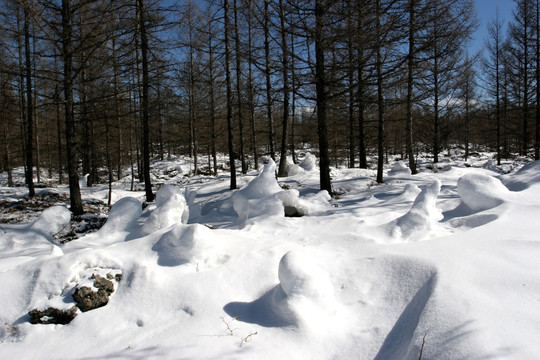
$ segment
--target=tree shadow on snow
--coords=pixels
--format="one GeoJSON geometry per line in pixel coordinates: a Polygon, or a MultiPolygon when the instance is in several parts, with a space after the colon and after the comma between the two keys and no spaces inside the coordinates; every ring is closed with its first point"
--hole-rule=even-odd
{"type": "Polygon", "coordinates": [[[385,339],[374,360],[394,360],[415,359],[415,354],[410,354],[413,347],[413,338],[423,312],[426,306],[428,301],[433,293],[437,280],[437,275],[435,272],[417,292],[413,298],[406,307],[385,339]]]}

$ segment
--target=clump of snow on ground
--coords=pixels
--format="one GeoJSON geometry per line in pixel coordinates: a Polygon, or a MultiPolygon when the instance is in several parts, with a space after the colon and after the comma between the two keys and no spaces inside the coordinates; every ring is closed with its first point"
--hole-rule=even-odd
{"type": "Polygon", "coordinates": [[[464,203],[473,211],[481,211],[493,208],[499,205],[503,202],[509,191],[500,180],[488,175],[480,173],[472,173],[463,175],[458,181],[457,184],[458,193],[464,203]]]}
{"type": "Polygon", "coordinates": [[[247,221],[248,218],[254,218],[261,215],[272,216],[283,214],[283,206],[276,195],[283,190],[279,186],[276,180],[276,165],[274,161],[270,159],[268,163],[259,175],[244,187],[236,192],[232,197],[233,207],[238,216],[241,221],[247,221]]]}
{"type": "Polygon", "coordinates": [[[280,316],[287,322],[304,326],[312,326],[317,327],[321,326],[320,322],[328,321],[328,317],[336,313],[337,306],[332,285],[329,280],[327,273],[306,254],[297,250],[289,252],[283,256],[279,263],[278,275],[280,283],[274,295],[274,305],[276,312],[276,316],[280,316]]]}
{"type": "MultiPolygon", "coordinates": [[[[419,237],[418,232],[422,233],[430,229],[437,221],[442,219],[441,211],[436,206],[437,198],[440,192],[441,183],[438,179],[420,192],[414,201],[410,210],[404,215],[389,224],[390,231],[394,237],[406,240],[410,238],[414,235],[417,240],[419,237]]],[[[409,188],[407,191],[412,192],[413,190],[409,188]]]]}
{"type": "Polygon", "coordinates": [[[163,186],[156,194],[155,209],[150,209],[151,212],[143,226],[143,231],[148,234],[163,228],[166,228],[178,222],[186,223],[189,217],[189,209],[184,195],[178,187],[169,184],[163,186]]]}
{"type": "Polygon", "coordinates": [[[71,213],[66,207],[60,206],[53,206],[43,211],[43,212],[34,223],[30,226],[30,230],[34,231],[34,232],[43,234],[46,238],[51,239],[53,235],[59,232],[68,224],[71,219],[71,213]]]}
{"type": "Polygon", "coordinates": [[[274,161],[270,159],[259,175],[232,196],[233,208],[237,215],[240,223],[245,224],[248,219],[262,216],[267,217],[271,217],[275,216],[282,217],[288,210],[288,208],[294,209],[296,216],[301,216],[311,214],[317,214],[321,208],[325,206],[330,198],[326,191],[305,198],[300,198],[300,192],[296,189],[285,190],[280,187],[276,178],[276,165],[274,161]]]}
{"type": "Polygon", "coordinates": [[[397,161],[397,163],[396,161],[390,170],[389,169],[388,175],[393,177],[398,176],[410,176],[411,174],[411,170],[405,164],[403,161],[397,161]]]}
{"type": "Polygon", "coordinates": [[[177,224],[161,236],[157,242],[152,248],[158,255],[158,264],[162,266],[167,266],[172,267],[187,264],[191,264],[193,269],[197,271],[201,268],[214,266],[218,261],[219,257],[216,253],[216,248],[212,242],[214,238],[212,231],[205,226],[197,224],[188,224],[190,225],[177,224]]]}
{"type": "Polygon", "coordinates": [[[540,161],[534,161],[526,164],[514,174],[512,176],[508,176],[503,179],[503,183],[512,191],[521,191],[526,189],[532,185],[536,185],[540,184],[540,161]]]}
{"type": "MultiPolygon", "coordinates": [[[[1,358],[108,359],[341,359],[418,360],[423,338],[422,360],[495,359],[534,359],[538,357],[540,274],[537,267],[540,256],[540,191],[537,161],[524,166],[516,159],[488,169],[482,167],[492,154],[477,154],[466,162],[456,153],[445,162],[449,171],[435,171],[428,158],[418,158],[419,175],[389,176],[392,164],[383,171],[388,182],[375,185],[373,169],[332,169],[333,184],[340,194],[334,198],[319,189],[319,171],[302,171],[276,180],[273,161],[257,177],[254,171],[239,177],[240,190],[230,191],[228,174],[188,178],[174,173],[153,169],[164,183],[155,202],[141,212],[144,191],[129,191],[129,180],[113,184],[113,205],[107,224],[99,231],[65,244],[52,244],[52,235],[69,220],[67,208],[50,208],[33,223],[1,224],[0,235],[0,348],[1,358]],[[30,325],[28,312],[35,307],[71,308],[75,286],[88,283],[93,273],[104,274],[123,273],[107,306],[80,314],[68,325],[30,325]],[[285,206],[295,207],[308,216],[292,218],[285,217],[285,206]],[[249,226],[238,226],[238,219],[248,219],[249,226]]],[[[9,201],[26,196],[22,187],[1,187],[0,196],[9,201]]],[[[189,159],[180,157],[155,167],[190,170],[189,159]]],[[[100,185],[83,189],[84,199],[102,198],[108,189],[100,185]]],[[[16,171],[22,182],[24,171],[16,171]]],[[[67,194],[66,186],[56,190],[67,194]]]]}
{"type": "Polygon", "coordinates": [[[124,231],[132,227],[140,216],[142,212],[142,207],[140,202],[138,199],[131,197],[124,197],[115,203],[112,207],[107,220],[103,227],[99,231],[105,233],[120,231],[124,231]]]}
{"type": "Polygon", "coordinates": [[[304,158],[302,162],[298,165],[306,171],[312,171],[317,169],[317,158],[312,154],[308,152],[309,153],[306,153],[304,158]]]}

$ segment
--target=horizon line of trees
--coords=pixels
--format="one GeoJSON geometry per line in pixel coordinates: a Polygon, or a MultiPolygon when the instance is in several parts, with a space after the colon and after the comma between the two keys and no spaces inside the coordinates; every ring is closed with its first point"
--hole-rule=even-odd
{"type": "Polygon", "coordinates": [[[123,178],[125,166],[129,166],[133,186],[136,178],[145,183],[146,201],[154,200],[149,170],[151,159],[183,154],[193,158],[193,174],[218,172],[217,153],[229,154],[230,189],[236,189],[236,160],[245,175],[252,163],[257,169],[262,155],[279,161],[278,176],[286,176],[287,155],[296,163],[296,150],[306,145],[319,148],[321,188],[332,194],[330,166],[377,167],[377,182],[382,183],[384,161],[391,155],[407,160],[412,173],[416,173],[416,155],[421,151],[431,152],[434,164],[450,144],[462,144],[467,158],[470,149],[480,145],[496,151],[498,161],[515,153],[539,157],[540,81],[540,0],[515,0],[517,7],[507,33],[498,17],[491,22],[484,56],[467,52],[468,41],[478,25],[472,0],[188,0],[176,5],[157,0],[0,0],[0,135],[4,143],[0,163],[12,186],[11,169],[24,164],[29,195],[34,196],[34,170],[39,183],[42,170],[58,176],[59,184],[68,179],[72,213],[83,214],[78,179],[86,173],[89,186],[106,180],[111,192],[113,180],[123,178]],[[369,154],[377,155],[377,164],[367,163],[369,154]]]}

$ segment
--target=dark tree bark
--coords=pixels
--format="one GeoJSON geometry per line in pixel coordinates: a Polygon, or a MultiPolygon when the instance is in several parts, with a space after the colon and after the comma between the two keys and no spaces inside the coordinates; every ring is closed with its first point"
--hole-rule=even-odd
{"type": "Polygon", "coordinates": [[[225,27],[224,31],[225,35],[225,64],[226,86],[227,108],[227,123],[228,145],[231,178],[230,183],[230,189],[233,190],[237,188],[236,179],[236,171],[234,155],[232,112],[232,92],[230,68],[230,58],[229,21],[230,23],[229,14],[229,0],[224,0],[224,17],[225,27]]]}
{"type": "Polygon", "coordinates": [[[348,84],[349,88],[348,93],[348,125],[349,155],[349,159],[348,168],[355,168],[355,145],[354,122],[355,121],[354,114],[355,100],[354,75],[354,62],[353,43],[351,38],[352,34],[351,18],[350,6],[349,5],[348,24],[349,32],[351,32],[347,42],[348,58],[348,84]]]}
{"type": "Polygon", "coordinates": [[[73,45],[72,10],[71,12],[70,0],[62,0],[62,55],[64,63],[64,72],[63,76],[64,88],[65,131],[67,166],[70,194],[70,206],[71,212],[75,215],[81,215],[84,213],[80,191],[79,182],[79,175],[77,169],[77,163],[75,155],[77,145],[75,127],[75,122],[73,108],[74,99],[73,98],[73,45]]]}
{"type": "Polygon", "coordinates": [[[283,0],[279,0],[280,23],[282,62],[283,88],[283,105],[281,149],[280,154],[280,161],[278,171],[278,176],[283,177],[287,176],[286,170],[287,154],[287,132],[289,112],[290,93],[289,84],[289,57],[287,39],[287,33],[285,19],[285,11],[283,3],[283,0]]]}
{"type": "Polygon", "coordinates": [[[58,174],[59,184],[62,184],[63,178],[63,171],[62,148],[62,136],[61,121],[60,98],[60,90],[58,84],[55,88],[55,94],[54,99],[56,111],[56,117],[57,135],[58,167],[58,174]]]}
{"type": "Polygon", "coordinates": [[[297,164],[297,160],[295,143],[296,139],[295,129],[296,125],[295,121],[296,119],[296,110],[297,88],[296,84],[297,80],[296,78],[295,63],[295,58],[296,56],[294,42],[294,34],[291,33],[291,83],[292,93],[291,114],[292,112],[291,121],[290,146],[291,155],[294,164],[297,164]]]}
{"type": "Polygon", "coordinates": [[[540,160],[540,0],[536,0],[536,51],[535,57],[536,57],[536,116],[536,120],[535,124],[536,128],[535,136],[534,151],[535,160],[540,160]]]}
{"type": "Polygon", "coordinates": [[[32,70],[30,46],[29,10],[25,4],[23,11],[24,11],[24,36],[25,58],[26,97],[26,155],[25,162],[26,168],[25,177],[29,192],[29,197],[35,197],[35,190],[33,180],[33,132],[34,122],[33,124],[34,110],[32,82],[32,70]]]}
{"type": "Polygon", "coordinates": [[[376,180],[379,184],[383,183],[384,150],[385,131],[384,126],[384,109],[383,86],[382,60],[381,37],[381,0],[376,0],[376,37],[377,41],[376,50],[376,62],[377,84],[378,133],[378,155],[377,176],[376,180]]]}
{"type": "Polygon", "coordinates": [[[326,10],[322,0],[315,0],[315,49],[316,63],[315,68],[316,97],[317,117],[318,127],[319,149],[320,183],[320,190],[326,190],[331,195],[333,194],[330,175],[330,162],[328,148],[327,111],[327,87],[325,74],[324,35],[324,23],[326,10]]]}
{"type": "Polygon", "coordinates": [[[120,93],[119,82],[119,66],[117,56],[116,43],[114,35],[112,37],[112,54],[114,77],[114,98],[116,126],[118,131],[116,148],[117,174],[117,178],[119,181],[122,177],[122,174],[123,156],[122,157],[123,146],[122,125],[120,109],[120,101],[119,97],[120,93]]]}
{"type": "Polygon", "coordinates": [[[253,47],[252,10],[252,0],[248,0],[247,7],[248,5],[248,94],[249,110],[251,133],[251,145],[253,153],[255,169],[258,169],[258,154],[256,134],[255,117],[254,87],[253,70],[254,59],[253,56],[253,47]]]}
{"type": "Polygon", "coordinates": [[[408,10],[409,14],[409,37],[408,35],[409,50],[407,62],[408,70],[407,80],[406,123],[406,151],[410,170],[412,174],[417,174],[416,163],[414,156],[413,145],[413,113],[412,115],[413,101],[414,73],[415,68],[416,36],[415,38],[416,28],[416,0],[409,0],[408,10]]]}
{"type": "Polygon", "coordinates": [[[270,22],[269,5],[269,0],[264,0],[264,32],[265,64],[264,73],[265,71],[266,89],[266,96],[267,102],[266,106],[267,110],[268,130],[270,153],[271,158],[275,161],[275,153],[274,140],[275,136],[274,132],[273,113],[272,87],[271,78],[270,51],[270,33],[269,26],[270,22]]]}
{"type": "Polygon", "coordinates": [[[141,45],[142,69],[142,119],[143,141],[143,167],[146,198],[146,202],[152,202],[154,198],[150,176],[150,150],[149,127],[149,80],[148,57],[148,44],[146,20],[146,10],[144,4],[144,0],[137,0],[138,9],[141,45]]]}
{"type": "Polygon", "coordinates": [[[212,32],[211,22],[209,22],[208,36],[209,72],[209,86],[210,108],[211,132],[211,150],[213,161],[213,173],[216,177],[218,173],[217,164],[216,137],[215,95],[214,84],[215,79],[214,72],[214,50],[212,32]]]}
{"type": "MultiPolygon", "coordinates": [[[[367,87],[367,82],[364,73],[366,65],[365,46],[361,38],[358,43],[357,64],[357,95],[358,117],[358,124],[359,132],[358,136],[359,158],[359,167],[367,170],[367,153],[365,137],[365,99],[367,87]]],[[[364,16],[363,9],[361,6],[358,10],[357,29],[357,36],[360,37],[364,30],[364,16]]]]}
{"type": "Polygon", "coordinates": [[[499,18],[499,14],[497,10],[496,18],[492,24],[488,25],[488,32],[490,37],[487,44],[488,55],[492,61],[487,68],[492,70],[494,74],[494,92],[496,107],[495,111],[496,121],[497,164],[500,165],[501,161],[501,99],[500,95],[501,81],[501,68],[502,46],[503,41],[502,36],[502,23],[499,18]]]}
{"type": "Polygon", "coordinates": [[[235,45],[236,61],[236,82],[237,104],[238,119],[239,135],[239,146],[241,165],[241,170],[243,174],[247,174],[247,165],[245,157],[245,144],[243,116],[243,105],[241,83],[242,82],[241,77],[241,61],[240,40],[240,36],[238,26],[239,19],[238,14],[237,0],[233,0],[234,24],[235,45]]]}

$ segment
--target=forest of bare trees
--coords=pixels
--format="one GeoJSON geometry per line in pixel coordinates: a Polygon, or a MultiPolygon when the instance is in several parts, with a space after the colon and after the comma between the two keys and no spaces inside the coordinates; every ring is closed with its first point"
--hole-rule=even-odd
{"type": "Polygon", "coordinates": [[[12,168],[24,166],[30,197],[43,175],[69,185],[72,213],[83,213],[78,179],[86,174],[88,185],[112,182],[127,175],[144,185],[148,202],[153,200],[150,161],[181,154],[193,158],[192,174],[218,175],[218,153],[227,154],[232,189],[236,188],[236,166],[243,173],[258,165],[262,155],[279,161],[279,176],[286,176],[285,158],[296,161],[295,150],[308,149],[320,156],[321,188],[332,192],[330,166],[342,166],[378,169],[377,182],[384,182],[382,168],[389,157],[406,159],[414,175],[417,153],[430,153],[435,164],[449,147],[463,147],[466,157],[476,149],[496,151],[498,161],[518,155],[539,158],[540,80],[540,0],[515,0],[516,10],[510,23],[505,25],[498,17],[492,20],[483,53],[468,52],[469,41],[478,24],[472,0],[195,0],[173,1],[145,0],[0,0],[0,97],[1,169],[8,174],[9,185],[13,185],[12,168]]]}

